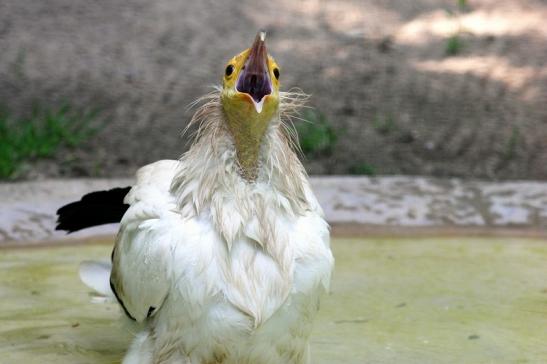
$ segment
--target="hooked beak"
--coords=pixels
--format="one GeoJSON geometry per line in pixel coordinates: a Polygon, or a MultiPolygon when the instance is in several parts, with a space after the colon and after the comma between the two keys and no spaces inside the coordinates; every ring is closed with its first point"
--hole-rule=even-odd
{"type": "Polygon", "coordinates": [[[236,90],[242,93],[248,94],[251,98],[258,113],[261,113],[265,95],[266,96],[272,93],[272,87],[268,67],[268,60],[265,42],[265,32],[261,31],[257,35],[250,49],[249,54],[237,81],[236,90]]]}

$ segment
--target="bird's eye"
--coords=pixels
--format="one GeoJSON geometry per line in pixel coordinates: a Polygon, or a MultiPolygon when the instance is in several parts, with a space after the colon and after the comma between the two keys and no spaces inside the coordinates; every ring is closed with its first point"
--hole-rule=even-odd
{"type": "Polygon", "coordinates": [[[233,72],[234,70],[234,66],[232,65],[228,65],[225,70],[225,74],[226,76],[230,76],[233,72]]]}
{"type": "Polygon", "coordinates": [[[279,79],[280,73],[278,68],[275,68],[273,71],[274,75],[277,80],[279,79]]]}

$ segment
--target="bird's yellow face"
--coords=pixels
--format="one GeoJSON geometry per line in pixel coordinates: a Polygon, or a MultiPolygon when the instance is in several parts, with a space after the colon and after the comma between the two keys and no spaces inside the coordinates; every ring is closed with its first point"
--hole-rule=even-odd
{"type": "Polygon", "coordinates": [[[260,31],[251,47],[232,58],[225,67],[221,97],[222,104],[229,130],[233,136],[238,158],[244,177],[251,179],[256,178],[256,172],[258,156],[261,141],[268,127],[270,121],[278,114],[279,106],[279,79],[280,73],[279,68],[274,59],[267,54],[265,43],[265,34],[260,31]]]}

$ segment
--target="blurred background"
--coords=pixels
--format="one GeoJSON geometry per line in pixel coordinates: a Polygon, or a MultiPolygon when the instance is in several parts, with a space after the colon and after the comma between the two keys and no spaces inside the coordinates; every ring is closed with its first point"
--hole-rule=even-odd
{"type": "Polygon", "coordinates": [[[311,104],[315,109],[305,111],[302,117],[312,123],[297,123],[307,169],[312,174],[345,174],[368,175],[401,174],[490,179],[547,179],[547,0],[304,0],[257,1],[107,0],[84,1],[64,0],[2,0],[0,8],[0,178],[5,180],[59,177],[107,177],[131,176],[139,166],[163,158],[177,158],[189,147],[180,133],[193,113],[186,107],[220,81],[226,60],[249,46],[258,29],[267,29],[269,51],[281,66],[282,89],[297,87],[312,95],[311,104]]]}

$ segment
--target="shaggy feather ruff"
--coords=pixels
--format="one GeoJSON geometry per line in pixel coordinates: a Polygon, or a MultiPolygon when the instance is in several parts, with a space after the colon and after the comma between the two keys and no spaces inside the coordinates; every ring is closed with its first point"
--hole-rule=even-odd
{"type": "MultiPolygon", "coordinates": [[[[299,110],[304,106],[308,96],[300,91],[280,92],[280,103],[279,114],[272,120],[261,144],[258,178],[250,183],[242,177],[233,141],[227,127],[220,99],[220,87],[196,101],[202,104],[192,118],[185,131],[193,126],[197,126],[193,145],[181,158],[180,168],[172,183],[171,188],[178,201],[178,205],[184,216],[198,216],[206,206],[212,205],[217,227],[222,233],[230,246],[234,237],[234,232],[223,223],[223,217],[216,213],[227,208],[219,201],[214,201],[216,195],[230,195],[241,212],[245,215],[257,213],[262,217],[265,213],[262,199],[264,190],[271,188],[276,197],[275,205],[291,216],[302,213],[311,208],[309,198],[306,193],[307,175],[295,152],[298,148],[297,136],[291,120],[298,116],[299,110]],[[248,205],[249,199],[257,203],[248,205]]],[[[316,202],[312,208],[321,209],[316,202]]],[[[260,241],[267,241],[266,236],[260,241]]]]}

